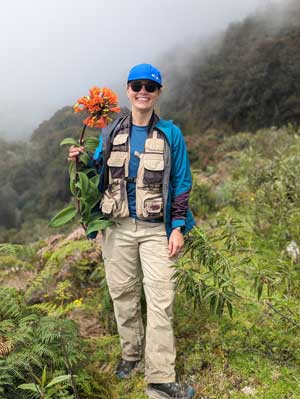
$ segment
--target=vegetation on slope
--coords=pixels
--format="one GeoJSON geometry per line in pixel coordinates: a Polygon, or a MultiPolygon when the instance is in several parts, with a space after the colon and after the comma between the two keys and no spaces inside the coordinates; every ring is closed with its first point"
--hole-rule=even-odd
{"type": "Polygon", "coordinates": [[[171,79],[168,84],[171,88],[165,97],[165,101],[162,105],[162,111],[181,125],[186,134],[199,135],[204,135],[207,130],[214,128],[227,133],[243,131],[254,131],[258,129],[285,125],[289,122],[299,124],[300,119],[300,12],[298,0],[293,0],[277,6],[270,6],[267,10],[248,17],[243,22],[231,24],[216,47],[207,49],[207,56],[203,51],[192,58],[188,59],[187,66],[182,70],[172,74],[171,79]]]}
{"type": "MultiPolygon", "coordinates": [[[[225,140],[219,151],[220,162],[214,169],[196,176],[191,206],[200,218],[200,229],[196,230],[187,241],[187,253],[178,265],[179,289],[176,304],[175,329],[178,351],[177,373],[180,380],[187,380],[195,386],[198,398],[242,399],[248,396],[259,399],[298,398],[300,394],[298,377],[300,369],[299,334],[300,323],[299,304],[300,293],[299,244],[299,175],[300,132],[292,127],[261,130],[255,134],[241,133],[225,140]],[[294,252],[289,249],[293,240],[294,252]]],[[[145,399],[143,373],[139,373],[130,381],[118,381],[113,373],[120,354],[120,350],[111,303],[105,282],[99,242],[86,241],[79,233],[69,237],[58,236],[29,248],[5,244],[0,247],[0,264],[6,275],[2,280],[2,287],[20,272],[6,258],[14,257],[23,269],[35,272],[20,292],[0,288],[0,321],[1,373],[0,384],[3,399],[26,398],[26,391],[16,388],[21,384],[34,382],[34,375],[40,377],[47,365],[48,381],[58,376],[69,374],[60,340],[72,333],[70,355],[76,388],[81,398],[120,398],[145,399]],[[63,325],[65,329],[61,336],[47,337],[63,325]],[[35,335],[45,327],[46,333],[35,335]]],[[[72,384],[67,380],[46,393],[47,397],[76,398],[72,384]]]]}

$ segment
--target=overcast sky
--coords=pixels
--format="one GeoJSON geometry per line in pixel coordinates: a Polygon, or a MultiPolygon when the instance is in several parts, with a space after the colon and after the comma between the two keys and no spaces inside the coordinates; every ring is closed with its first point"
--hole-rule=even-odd
{"type": "Polygon", "coordinates": [[[94,85],[112,87],[123,98],[123,87],[129,68],[137,63],[146,62],[157,64],[165,52],[177,46],[188,45],[197,38],[207,38],[210,34],[224,30],[230,22],[240,20],[260,7],[269,4],[268,0],[101,0],[11,0],[1,2],[0,27],[0,49],[1,53],[0,70],[0,137],[13,138],[18,135],[29,136],[33,129],[64,105],[71,105],[81,96],[87,94],[88,88],[94,85]]]}

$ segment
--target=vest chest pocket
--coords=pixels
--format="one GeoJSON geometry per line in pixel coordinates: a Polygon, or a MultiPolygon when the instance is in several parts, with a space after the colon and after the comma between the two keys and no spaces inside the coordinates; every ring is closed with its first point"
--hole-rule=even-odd
{"type": "Polygon", "coordinates": [[[143,184],[147,186],[154,184],[162,184],[163,175],[164,167],[164,163],[163,154],[157,153],[152,153],[154,154],[145,153],[144,156],[143,165],[144,167],[143,184]]]}
{"type": "Polygon", "coordinates": [[[113,151],[127,152],[128,150],[128,137],[129,137],[128,133],[123,133],[125,134],[118,134],[113,140],[113,151]]]}
{"type": "Polygon", "coordinates": [[[153,138],[147,138],[145,142],[145,151],[148,152],[163,153],[164,149],[164,141],[163,139],[153,138]]]}
{"type": "Polygon", "coordinates": [[[107,162],[107,164],[109,168],[110,181],[108,182],[112,183],[113,179],[121,179],[125,177],[126,175],[126,164],[127,156],[128,158],[127,152],[116,151],[112,151],[110,155],[110,157],[107,162]]]}

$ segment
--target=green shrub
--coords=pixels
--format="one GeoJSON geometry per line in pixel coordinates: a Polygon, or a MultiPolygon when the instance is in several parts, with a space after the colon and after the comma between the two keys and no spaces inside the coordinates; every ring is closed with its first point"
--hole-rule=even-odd
{"type": "Polygon", "coordinates": [[[190,206],[193,213],[197,216],[201,218],[207,218],[209,214],[216,210],[216,198],[214,193],[211,187],[204,183],[197,183],[194,178],[193,187],[190,196],[190,206]]]}

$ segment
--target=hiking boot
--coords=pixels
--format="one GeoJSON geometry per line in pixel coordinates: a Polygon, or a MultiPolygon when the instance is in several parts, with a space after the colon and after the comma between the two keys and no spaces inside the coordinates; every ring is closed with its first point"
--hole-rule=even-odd
{"type": "Polygon", "coordinates": [[[173,382],[174,383],[148,384],[146,391],[146,393],[150,399],[159,399],[163,398],[170,399],[189,399],[193,397],[195,393],[194,389],[192,387],[185,384],[181,384],[173,382]]]}
{"type": "Polygon", "coordinates": [[[140,361],[138,360],[134,361],[130,361],[122,359],[119,362],[115,373],[118,378],[123,379],[130,378],[135,372],[140,361]]]}

